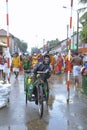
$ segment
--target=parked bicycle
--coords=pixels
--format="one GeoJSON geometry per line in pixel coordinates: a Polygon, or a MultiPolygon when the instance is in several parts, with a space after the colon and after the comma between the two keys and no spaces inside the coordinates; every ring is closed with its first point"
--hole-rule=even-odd
{"type": "Polygon", "coordinates": [[[48,106],[49,92],[48,81],[47,80],[43,81],[41,77],[41,74],[46,73],[48,72],[44,71],[37,71],[36,79],[35,76],[32,72],[28,71],[25,71],[24,82],[24,88],[26,95],[26,103],[27,105],[27,101],[35,101],[35,104],[38,105],[39,113],[40,117],[44,116],[43,115],[43,113],[44,105],[43,107],[44,103],[43,104],[44,100],[48,106]]]}

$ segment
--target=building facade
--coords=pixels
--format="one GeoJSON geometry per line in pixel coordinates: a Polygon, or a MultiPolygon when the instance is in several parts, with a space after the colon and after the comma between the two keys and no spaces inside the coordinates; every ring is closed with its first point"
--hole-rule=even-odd
{"type": "MultiPolygon", "coordinates": [[[[53,53],[59,52],[63,53],[67,52],[68,48],[68,38],[66,39],[61,41],[60,44],[55,46],[56,47],[51,48],[50,53],[55,54],[53,53]]],[[[76,51],[77,49],[77,33],[74,33],[71,37],[71,49],[72,51],[76,51]]],[[[87,43],[81,43],[80,39],[80,35],[78,38],[78,52],[87,52],[87,43]]]]}
{"type": "MultiPolygon", "coordinates": [[[[17,48],[17,44],[15,40],[15,38],[10,32],[9,37],[9,39],[10,49],[9,49],[11,54],[12,54],[17,51],[18,47],[17,48]]],[[[0,29],[0,42],[1,42],[7,45],[7,31],[3,30],[5,29],[0,29]]],[[[6,49],[7,48],[3,49],[5,47],[1,46],[0,47],[0,52],[2,52],[6,50],[6,49]]]]}

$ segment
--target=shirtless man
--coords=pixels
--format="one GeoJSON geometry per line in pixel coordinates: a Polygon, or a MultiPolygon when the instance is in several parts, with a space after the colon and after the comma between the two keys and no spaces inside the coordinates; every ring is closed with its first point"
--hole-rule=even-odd
{"type": "Polygon", "coordinates": [[[73,63],[73,74],[75,81],[75,86],[79,87],[79,77],[81,68],[83,63],[82,59],[78,54],[77,52],[76,52],[74,57],[72,58],[71,63],[72,65],[73,63]]]}

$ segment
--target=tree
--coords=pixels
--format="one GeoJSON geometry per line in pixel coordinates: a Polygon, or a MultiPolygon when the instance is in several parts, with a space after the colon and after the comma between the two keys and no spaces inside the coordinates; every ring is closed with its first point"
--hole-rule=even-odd
{"type": "Polygon", "coordinates": [[[87,3],[87,0],[79,0],[81,4],[82,3],[84,4],[87,3]]]}
{"type": "MultiPolygon", "coordinates": [[[[81,16],[80,21],[81,25],[82,23],[82,29],[80,33],[81,37],[81,41],[85,43],[87,43],[87,12],[86,12],[81,16]]],[[[87,0],[78,0],[81,2],[79,3],[86,4],[87,2],[87,0]]]]}
{"type": "Polygon", "coordinates": [[[23,51],[21,52],[26,52],[28,47],[27,43],[23,41],[21,41],[21,48],[19,48],[23,51]]]}
{"type": "Polygon", "coordinates": [[[52,47],[59,44],[59,41],[56,37],[56,40],[47,41],[48,46],[51,47],[52,47]]]}
{"type": "Polygon", "coordinates": [[[16,43],[18,48],[23,52],[26,52],[28,47],[28,44],[22,40],[19,39],[15,37],[15,43],[16,43]]]}
{"type": "Polygon", "coordinates": [[[87,25],[87,12],[85,12],[80,19],[80,22],[84,27],[86,23],[87,25]]]}
{"type": "Polygon", "coordinates": [[[82,31],[80,32],[81,36],[81,40],[83,43],[87,43],[87,25],[86,23],[83,27],[82,31]]]}
{"type": "Polygon", "coordinates": [[[38,53],[40,53],[40,49],[39,49],[36,47],[32,47],[31,50],[31,54],[38,53]]]}

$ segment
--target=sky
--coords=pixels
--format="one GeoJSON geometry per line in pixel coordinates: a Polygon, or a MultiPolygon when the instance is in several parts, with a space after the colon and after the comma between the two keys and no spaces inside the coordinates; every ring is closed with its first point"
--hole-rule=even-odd
{"type": "MultiPolygon", "coordinates": [[[[25,41],[27,44],[28,42],[28,49],[29,51],[31,47],[39,47],[43,46],[43,39],[45,39],[45,44],[46,42],[46,41],[55,40],[57,37],[60,41],[67,38],[67,25],[69,24],[70,18],[70,0],[8,0],[8,5],[9,23],[9,32],[19,39],[25,41]],[[65,6],[68,8],[63,8],[63,6],[65,6]]],[[[6,20],[6,0],[0,0],[0,29],[7,29],[6,20]]],[[[77,17],[76,12],[76,11],[73,11],[73,22],[74,30],[76,30],[77,17]]],[[[76,10],[77,10],[78,6],[78,0],[73,0],[73,8],[76,10]]]]}

